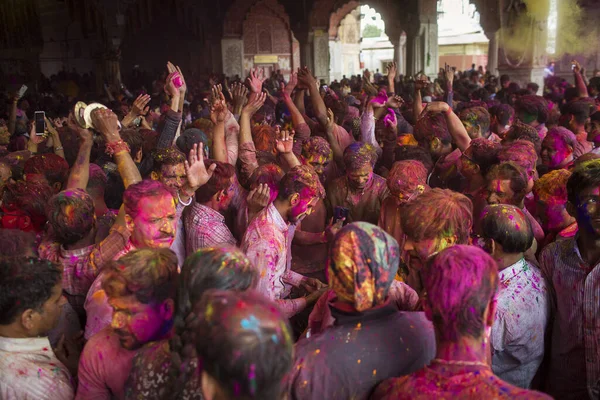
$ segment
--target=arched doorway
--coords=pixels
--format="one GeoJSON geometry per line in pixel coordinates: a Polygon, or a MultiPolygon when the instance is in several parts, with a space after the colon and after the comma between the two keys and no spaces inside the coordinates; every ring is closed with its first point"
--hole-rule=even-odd
{"type": "Polygon", "coordinates": [[[279,71],[287,80],[292,70],[299,66],[299,46],[292,33],[290,26],[289,17],[282,5],[275,0],[261,0],[257,1],[243,0],[238,0],[231,5],[226,14],[224,25],[224,37],[222,41],[223,67],[226,76],[246,76],[252,68],[257,67],[264,69],[268,77],[272,72],[279,71]]]}

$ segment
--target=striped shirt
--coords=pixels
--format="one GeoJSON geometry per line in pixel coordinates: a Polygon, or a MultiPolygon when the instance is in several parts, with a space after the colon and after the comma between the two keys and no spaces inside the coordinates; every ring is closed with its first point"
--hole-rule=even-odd
{"type": "Polygon", "coordinates": [[[225,222],[225,217],[217,211],[211,208],[197,203],[195,203],[185,211],[183,218],[185,227],[186,245],[186,253],[190,255],[202,248],[226,245],[237,245],[236,241],[225,222]]]}
{"type": "Polygon", "coordinates": [[[14,338],[0,337],[0,399],[5,400],[69,400],[74,398],[74,392],[70,374],[65,366],[55,356],[47,337],[35,338],[14,338]]]}
{"type": "Polygon", "coordinates": [[[557,398],[570,399],[600,398],[600,332],[600,263],[592,266],[588,265],[582,258],[577,242],[578,234],[575,237],[557,241],[547,246],[540,255],[540,266],[548,281],[552,294],[554,313],[550,365],[547,388],[549,393],[557,398]]]}

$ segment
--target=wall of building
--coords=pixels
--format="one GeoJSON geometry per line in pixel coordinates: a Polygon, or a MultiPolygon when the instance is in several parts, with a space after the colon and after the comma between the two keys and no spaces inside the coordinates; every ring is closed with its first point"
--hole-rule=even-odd
{"type": "Polygon", "coordinates": [[[257,4],[251,11],[244,22],[243,27],[243,49],[244,57],[243,62],[244,74],[248,74],[251,68],[256,67],[264,68],[268,75],[273,71],[280,70],[282,74],[287,78],[291,72],[293,63],[292,50],[292,36],[291,32],[282,19],[264,4],[257,4]]]}

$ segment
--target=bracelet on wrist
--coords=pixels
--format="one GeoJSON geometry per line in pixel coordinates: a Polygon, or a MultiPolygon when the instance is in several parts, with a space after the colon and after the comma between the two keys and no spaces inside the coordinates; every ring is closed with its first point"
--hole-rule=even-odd
{"type": "Polygon", "coordinates": [[[178,199],[180,203],[184,206],[188,206],[192,203],[193,199],[193,198],[191,195],[187,203],[182,200],[180,196],[180,193],[178,193],[178,199]]]}
{"type": "Polygon", "coordinates": [[[55,146],[54,149],[54,151],[57,151],[64,150],[64,147],[62,146],[55,146]]]}
{"type": "Polygon", "coordinates": [[[129,152],[130,150],[129,145],[125,142],[122,140],[118,140],[118,141],[110,143],[106,143],[105,153],[110,156],[126,151],[129,152]]]}
{"type": "Polygon", "coordinates": [[[453,111],[451,107],[449,107],[445,112],[446,115],[449,115],[453,113],[453,111]]]}

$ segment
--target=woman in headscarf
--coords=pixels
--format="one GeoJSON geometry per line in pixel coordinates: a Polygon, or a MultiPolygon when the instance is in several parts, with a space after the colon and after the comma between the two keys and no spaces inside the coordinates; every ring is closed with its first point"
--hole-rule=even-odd
{"type": "Polygon", "coordinates": [[[395,374],[404,375],[427,364],[436,350],[432,326],[420,312],[401,312],[388,296],[398,267],[400,250],[395,239],[376,226],[365,222],[351,223],[340,230],[331,244],[328,262],[328,279],[331,290],[323,296],[329,319],[319,334],[311,329],[308,337],[296,344],[296,365],[292,368],[291,389],[291,398],[302,399],[330,399],[339,398],[366,399],[378,382],[395,374]]]}

